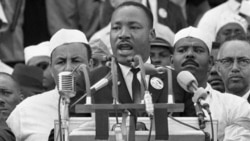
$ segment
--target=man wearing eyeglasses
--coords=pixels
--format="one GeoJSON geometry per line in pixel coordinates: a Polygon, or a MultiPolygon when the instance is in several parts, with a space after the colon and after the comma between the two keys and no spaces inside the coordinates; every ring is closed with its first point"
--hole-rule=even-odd
{"type": "Polygon", "coordinates": [[[248,100],[249,104],[250,102],[250,70],[249,72],[250,66],[250,45],[247,41],[237,40],[230,40],[232,41],[228,41],[223,44],[222,45],[217,57],[217,69],[224,83],[226,92],[234,94],[242,97],[248,100]]]}

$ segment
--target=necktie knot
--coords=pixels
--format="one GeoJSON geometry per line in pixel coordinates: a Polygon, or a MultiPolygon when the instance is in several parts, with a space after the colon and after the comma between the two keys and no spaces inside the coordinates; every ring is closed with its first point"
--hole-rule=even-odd
{"type": "Polygon", "coordinates": [[[135,76],[140,70],[140,68],[133,68],[130,70],[135,76]]]}

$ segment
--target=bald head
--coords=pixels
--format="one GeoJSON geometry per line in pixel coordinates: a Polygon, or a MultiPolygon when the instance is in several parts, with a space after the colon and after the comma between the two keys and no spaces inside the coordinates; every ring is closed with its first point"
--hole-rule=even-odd
{"type": "Polygon", "coordinates": [[[222,44],[218,53],[217,59],[219,59],[223,58],[224,54],[228,52],[231,52],[232,54],[236,53],[233,51],[240,52],[240,54],[244,54],[244,56],[247,55],[245,56],[250,56],[250,45],[247,41],[241,40],[229,40],[231,41],[227,41],[222,44]],[[244,52],[244,50],[246,51],[248,52],[244,52]]]}

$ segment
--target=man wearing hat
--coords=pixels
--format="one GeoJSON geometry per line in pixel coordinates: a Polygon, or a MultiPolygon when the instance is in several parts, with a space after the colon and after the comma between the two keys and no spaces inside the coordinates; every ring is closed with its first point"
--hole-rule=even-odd
{"type": "MultiPolygon", "coordinates": [[[[49,136],[50,131],[54,128],[54,120],[58,119],[58,111],[59,93],[57,88],[41,94],[30,97],[26,99],[16,107],[7,120],[7,123],[15,135],[17,141],[22,140],[29,141],[33,141],[37,140],[42,141],[47,141],[49,136]]],[[[91,55],[91,51],[88,42],[84,33],[78,30],[68,29],[61,29],[52,36],[50,42],[50,52],[51,56],[50,65],[53,77],[57,85],[58,75],[60,72],[67,71],[72,71],[81,64],[85,64],[88,65],[91,55]]]]}
{"type": "Polygon", "coordinates": [[[167,31],[163,25],[161,25],[157,24],[155,29],[156,33],[156,37],[150,44],[151,48],[150,53],[150,57],[152,61],[152,64],[157,65],[166,66],[170,66],[170,56],[172,55],[173,51],[172,42],[173,44],[174,34],[173,35],[172,32],[167,31]]]}
{"type": "Polygon", "coordinates": [[[14,70],[12,74],[13,78],[20,84],[21,89],[24,96],[24,98],[37,94],[39,94],[45,91],[45,90],[43,87],[43,82],[42,84],[43,77],[43,73],[42,69],[39,68],[34,66],[29,66],[22,64],[16,64],[14,68],[14,70]]]}
{"type": "Polygon", "coordinates": [[[224,42],[227,40],[237,39],[246,40],[247,31],[248,25],[247,21],[242,17],[236,14],[231,14],[227,16],[226,16],[221,19],[219,19],[218,25],[216,28],[216,35],[215,33],[216,38],[215,41],[222,44],[224,42]]]}
{"type": "MultiPolygon", "coordinates": [[[[222,18],[218,24],[218,25],[216,28],[216,39],[214,43],[211,51],[211,55],[212,55],[215,60],[216,58],[221,44],[226,41],[236,39],[242,40],[246,40],[247,36],[247,30],[248,24],[246,20],[240,16],[236,14],[232,14],[222,18]]],[[[212,68],[209,74],[208,81],[214,89],[224,92],[225,91],[224,84],[220,76],[217,71],[216,67],[216,63],[214,63],[212,68]]]]}
{"type": "Polygon", "coordinates": [[[237,14],[243,17],[248,18],[250,17],[250,13],[249,8],[250,4],[248,0],[227,0],[227,1],[207,11],[202,17],[199,22],[197,27],[203,30],[204,32],[209,33],[213,36],[212,39],[214,42],[215,38],[215,34],[220,22],[220,19],[223,19],[232,15],[233,14],[237,14]]]}
{"type": "Polygon", "coordinates": [[[48,91],[54,89],[55,85],[54,79],[53,79],[49,65],[50,59],[50,55],[49,42],[47,41],[45,41],[38,44],[39,45],[34,45],[26,47],[24,50],[25,64],[29,66],[35,66],[41,68],[43,71],[43,86],[46,91],[48,91]]]}
{"type": "Polygon", "coordinates": [[[157,38],[150,43],[151,47],[150,53],[150,57],[152,61],[152,64],[156,65],[165,66],[170,66],[170,57],[172,54],[172,50],[173,50],[170,44],[171,43],[169,43],[165,40],[161,38],[157,37],[155,37],[157,38]]]}
{"type": "MultiPolygon", "coordinates": [[[[249,140],[250,136],[250,106],[246,100],[238,97],[231,94],[226,93],[222,93],[211,88],[211,87],[207,82],[207,78],[213,62],[212,57],[210,56],[212,44],[212,38],[201,30],[193,27],[189,27],[179,31],[175,36],[174,43],[174,51],[172,61],[173,66],[178,73],[184,70],[188,71],[192,73],[196,79],[198,83],[198,87],[203,87],[207,92],[207,96],[205,102],[209,104],[210,109],[212,118],[218,120],[218,141],[227,140],[249,140]]],[[[206,117],[208,117],[208,113],[204,110],[206,117]]]]}

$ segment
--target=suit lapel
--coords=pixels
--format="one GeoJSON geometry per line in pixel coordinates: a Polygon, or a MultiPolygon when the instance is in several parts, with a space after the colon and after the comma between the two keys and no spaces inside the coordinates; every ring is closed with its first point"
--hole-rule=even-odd
{"type": "Polygon", "coordinates": [[[166,87],[168,87],[166,86],[168,85],[163,83],[164,81],[162,80],[166,78],[161,77],[158,75],[151,75],[149,81],[148,87],[149,91],[152,95],[152,98],[154,103],[158,101],[158,99],[162,92],[164,87],[166,87]],[[154,81],[158,81],[162,82],[163,86],[162,84],[163,87],[161,89],[159,86],[158,87],[156,83],[154,83],[154,81]]]}
{"type": "Polygon", "coordinates": [[[118,95],[120,104],[121,103],[133,103],[133,102],[130,95],[125,81],[120,67],[119,66],[118,64],[117,66],[118,76],[119,85],[118,86],[118,90],[119,94],[118,95]]]}

